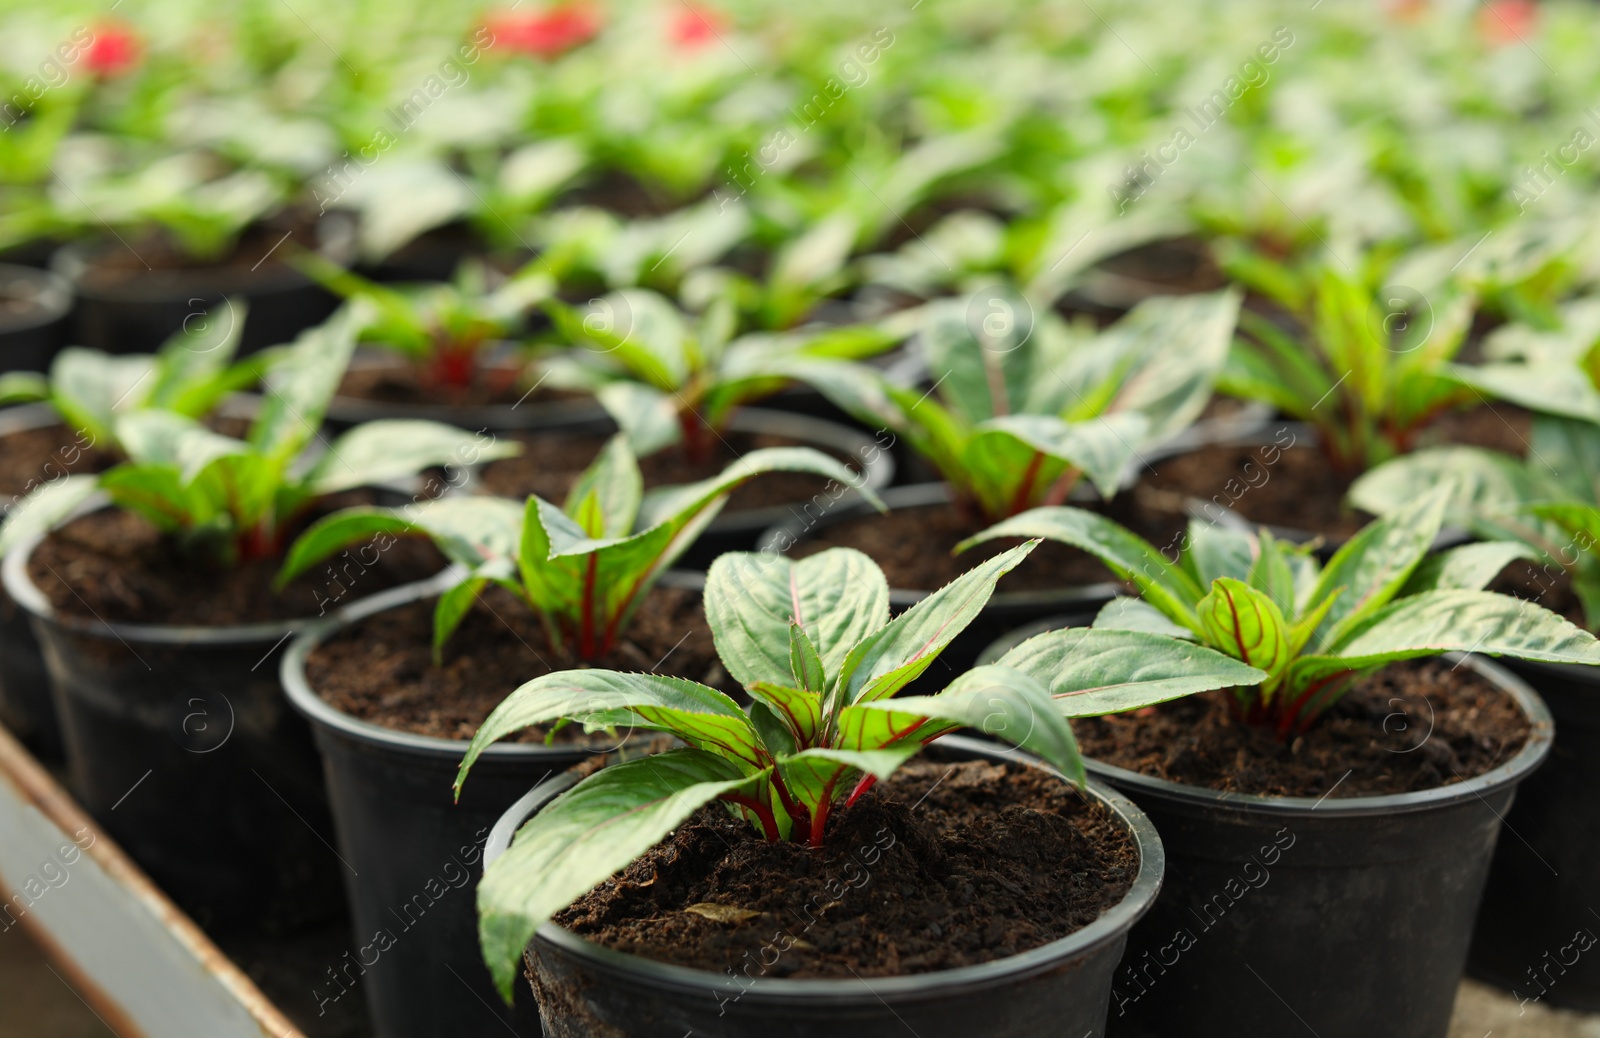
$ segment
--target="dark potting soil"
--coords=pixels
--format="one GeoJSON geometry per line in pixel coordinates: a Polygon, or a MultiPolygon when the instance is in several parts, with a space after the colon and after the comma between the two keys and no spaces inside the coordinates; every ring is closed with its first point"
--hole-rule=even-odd
{"type": "Polygon", "coordinates": [[[1417,438],[1419,446],[1442,445],[1463,445],[1495,450],[1521,457],[1527,454],[1531,437],[1532,413],[1514,405],[1496,402],[1461,411],[1448,412],[1442,415],[1417,438]]]}
{"type": "MultiPolygon", "coordinates": [[[[307,659],[307,682],[325,701],[345,714],[396,730],[447,739],[470,740],[490,712],[518,686],[544,674],[580,665],[551,649],[538,619],[510,593],[495,587],[480,600],[445,647],[442,666],[434,666],[431,652],[434,599],[414,602],[353,624],[318,646],[307,659]]],[[[607,658],[594,664],[608,669],[672,674],[732,691],[733,684],[718,660],[698,592],[657,586],[642,605],[625,636],[607,658]]],[[[569,725],[557,735],[561,741],[584,740],[581,726],[569,725]]],[[[544,731],[531,729],[520,736],[520,741],[543,741],[544,731]]],[[[614,740],[599,734],[594,737],[609,746],[614,740]]]]}
{"type": "Polygon", "coordinates": [[[1395,794],[1436,788],[1484,774],[1513,757],[1525,744],[1531,727],[1511,697],[1472,671],[1435,659],[1396,663],[1362,680],[1307,732],[1283,743],[1269,730],[1241,724],[1231,716],[1228,692],[1216,691],[1157,706],[1150,711],[1074,721],[1074,729],[1084,754],[1114,766],[1180,783],[1256,795],[1338,798],[1395,794]]]}
{"type": "Polygon", "coordinates": [[[207,258],[194,256],[180,249],[171,238],[158,232],[142,236],[127,244],[113,242],[92,252],[82,276],[83,286],[91,290],[116,288],[164,272],[194,270],[225,270],[241,275],[275,273],[286,269],[280,246],[316,247],[317,237],[314,218],[295,218],[259,223],[245,229],[232,250],[222,256],[207,258]]]}
{"type": "Polygon", "coordinates": [[[1320,450],[1304,441],[1303,434],[1282,428],[1268,431],[1264,445],[1209,445],[1155,463],[1153,473],[1147,473],[1132,493],[1143,502],[1161,501],[1169,508],[1188,498],[1208,503],[1205,513],[1213,518],[1229,507],[1251,522],[1346,539],[1362,528],[1371,518],[1344,503],[1349,485],[1331,473],[1320,450]]]}
{"type": "Polygon", "coordinates": [[[556,918],[559,924],[607,947],[672,963],[720,972],[777,959],[764,972],[783,977],[889,976],[922,973],[991,961],[1055,941],[1091,923],[1125,896],[1139,871],[1136,846],[1107,809],[1083,799],[1062,781],[1040,771],[1010,764],[913,762],[851,807],[837,809],[828,826],[826,847],[817,852],[797,843],[770,843],[715,804],[707,806],[660,844],[556,918]]]}
{"type": "Polygon", "coordinates": [[[521,384],[522,367],[515,365],[480,365],[472,383],[465,386],[444,386],[429,378],[426,370],[408,361],[397,358],[394,363],[356,365],[346,371],[337,395],[369,401],[406,405],[445,405],[463,407],[524,404],[529,405],[579,397],[583,394],[541,388],[529,393],[521,384]]]}
{"type": "MultiPolygon", "coordinates": [[[[350,557],[336,574],[329,563],[311,569],[278,593],[271,586],[283,556],[249,560],[226,570],[182,551],[176,539],[163,533],[141,517],[115,508],[86,515],[51,533],[33,550],[27,572],[58,612],[74,616],[109,621],[150,624],[220,626],[307,618],[385,589],[431,576],[446,564],[431,542],[418,538],[392,538],[385,549],[376,540],[348,549],[350,557]]],[[[302,518],[288,539],[320,516],[344,507],[372,503],[372,495],[355,491],[326,501],[323,508],[302,518]]]]}
{"type": "Polygon", "coordinates": [[[1490,590],[1533,602],[1562,616],[1579,627],[1588,629],[1589,625],[1582,604],[1573,589],[1570,576],[1552,560],[1548,563],[1518,559],[1508,565],[1490,586],[1490,590]]]}
{"type": "MultiPolygon", "coordinates": [[[[495,494],[520,500],[534,493],[559,506],[581,473],[592,463],[611,436],[607,434],[574,434],[570,432],[527,432],[514,437],[525,445],[522,455],[493,462],[481,471],[483,487],[495,494]]],[[[691,461],[675,446],[638,460],[646,488],[691,483],[718,475],[732,462],[757,448],[815,446],[782,436],[726,431],[714,444],[711,457],[704,461],[691,461]]],[[[830,480],[806,473],[776,472],[756,476],[730,496],[724,513],[767,508],[808,501],[819,495],[829,500],[830,480]]],[[[847,458],[823,447],[824,452],[849,463],[847,458]]]]}
{"type": "MultiPolygon", "coordinates": [[[[958,555],[950,554],[961,541],[992,524],[969,518],[953,506],[943,505],[896,509],[884,515],[867,515],[817,529],[788,549],[790,556],[805,557],[832,547],[850,547],[863,551],[877,562],[893,589],[934,591],[983,561],[1022,542],[1018,538],[978,545],[958,555]]],[[[1120,580],[1094,556],[1063,544],[1045,540],[999,584],[999,592],[1052,591],[1120,580]]],[[[1159,548],[1170,542],[1183,528],[1183,519],[1177,514],[1130,508],[1126,496],[1101,509],[1153,541],[1159,548]]]]}
{"type": "Polygon", "coordinates": [[[1215,291],[1227,285],[1227,279],[1220,269],[1206,244],[1198,239],[1182,238],[1148,243],[1107,258],[1097,265],[1097,269],[1123,277],[1147,282],[1177,291],[1194,293],[1215,291]]]}
{"type": "Polygon", "coordinates": [[[110,456],[92,445],[92,439],[63,424],[15,432],[0,438],[0,507],[9,504],[12,498],[23,496],[38,486],[70,473],[92,473],[102,471],[115,461],[110,456]]]}

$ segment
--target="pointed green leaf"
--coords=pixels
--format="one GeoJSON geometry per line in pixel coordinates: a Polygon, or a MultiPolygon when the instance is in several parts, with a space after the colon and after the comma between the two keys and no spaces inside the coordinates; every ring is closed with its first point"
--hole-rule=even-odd
{"type": "Polygon", "coordinates": [[[1265,672],[1208,648],[1159,635],[1142,632],[1070,628],[1040,634],[1007,652],[998,662],[1031,675],[1048,689],[1065,717],[1098,716],[1132,710],[1212,689],[1258,685],[1268,677],[1265,672]]]}
{"type": "Polygon", "coordinates": [[[1003,740],[1034,754],[1057,768],[1074,784],[1082,787],[1086,781],[1085,768],[1068,720],[1061,714],[1049,690],[1039,679],[1007,665],[985,665],[961,675],[938,695],[909,697],[860,703],[859,708],[887,710],[893,716],[920,716],[975,728],[992,738],[1003,740]]]}
{"type": "Polygon", "coordinates": [[[1435,590],[1482,590],[1508,565],[1516,559],[1538,560],[1539,554],[1521,543],[1497,541],[1473,543],[1428,556],[1414,571],[1398,597],[1405,597],[1435,590]]]}
{"type": "Polygon", "coordinates": [[[855,750],[815,747],[777,759],[777,768],[790,792],[813,814],[822,802],[831,800],[849,787],[860,773],[871,774],[881,780],[888,780],[897,769],[923,748],[919,742],[907,745],[869,750],[855,750]]]}
{"type": "Polygon", "coordinates": [[[1396,660],[1436,655],[1451,650],[1555,663],[1600,664],[1600,645],[1594,637],[1563,618],[1531,602],[1483,591],[1450,590],[1428,592],[1392,603],[1367,617],[1323,655],[1301,658],[1290,671],[1290,685],[1303,688],[1321,677],[1343,670],[1358,670],[1396,660]]]}
{"type": "Polygon", "coordinates": [[[710,566],[703,598],[718,652],[730,674],[747,688],[762,680],[788,686],[796,680],[786,632],[790,622],[798,619],[820,658],[823,672],[837,676],[851,647],[889,621],[889,589],[880,569],[863,552],[837,547],[800,560],[767,553],[724,553],[710,566]]]}
{"type": "Polygon", "coordinates": [[[1144,598],[1174,621],[1199,633],[1199,622],[1193,608],[1205,592],[1189,573],[1169,560],[1151,544],[1106,517],[1070,506],[1034,509],[998,523],[957,546],[960,552],[977,543],[1005,537],[1042,537],[1075,547],[1099,557],[1115,574],[1139,587],[1144,598]]]}
{"type": "Polygon", "coordinates": [[[1221,576],[1213,582],[1211,590],[1196,607],[1206,644],[1269,674],[1269,680],[1263,684],[1263,698],[1270,697],[1279,676],[1290,662],[1287,622],[1276,604],[1265,594],[1236,579],[1221,576]]]}
{"type": "Polygon", "coordinates": [[[1412,571],[1426,555],[1440,529],[1450,495],[1449,487],[1436,487],[1424,493],[1407,506],[1364,527],[1337,552],[1324,569],[1310,601],[1317,604],[1338,589],[1343,588],[1312,642],[1319,651],[1333,644],[1372,611],[1388,603],[1401,590],[1412,571]]]}
{"type": "Polygon", "coordinates": [[[822,696],[810,691],[759,681],[745,687],[753,700],[765,704],[789,729],[798,747],[804,748],[815,744],[821,727],[822,696]]]}
{"type": "Polygon", "coordinates": [[[620,711],[633,714],[639,726],[673,732],[695,747],[736,760],[752,761],[756,756],[756,735],[745,713],[725,694],[687,679],[655,675],[622,673],[599,669],[554,672],[529,681],[515,690],[492,712],[474,736],[462,761],[455,785],[457,796],[473,763],[489,745],[518,730],[566,719],[587,723],[595,717],[609,726],[620,711]]]}
{"type": "Polygon", "coordinates": [[[976,566],[923,599],[857,644],[846,656],[837,683],[839,705],[868,702],[892,696],[925,671],[949,643],[976,618],[988,602],[999,579],[1021,562],[1039,544],[1036,540],[1019,545],[976,566]]]}
{"type": "Polygon", "coordinates": [[[609,440],[599,456],[582,474],[570,490],[563,509],[591,538],[624,537],[633,531],[643,493],[643,481],[637,461],[624,436],[618,435],[609,440]]]}
{"type": "Polygon", "coordinates": [[[445,645],[458,628],[489,582],[488,578],[474,577],[463,581],[443,593],[436,604],[433,623],[432,655],[435,666],[441,666],[443,661],[443,650],[445,645]]]}
{"type": "Polygon", "coordinates": [[[352,428],[333,442],[305,479],[314,494],[325,495],[411,476],[433,466],[470,466],[520,454],[521,444],[511,440],[498,440],[490,434],[473,433],[427,419],[375,420],[352,428]]]}
{"type": "Polygon", "coordinates": [[[1106,604],[1095,617],[1092,627],[1096,629],[1126,631],[1139,631],[1190,640],[1195,638],[1195,632],[1174,623],[1164,614],[1144,600],[1120,595],[1106,604]]]}
{"type": "Polygon", "coordinates": [[[790,625],[790,657],[792,672],[796,685],[802,689],[821,695],[827,689],[827,680],[823,661],[800,623],[792,621],[790,625]]]}
{"type": "Polygon", "coordinates": [[[750,784],[757,779],[719,757],[693,750],[675,750],[604,768],[546,806],[518,832],[510,849],[487,868],[477,894],[480,937],[486,962],[502,995],[508,1002],[524,949],[539,925],[633,862],[711,800],[750,784]]]}

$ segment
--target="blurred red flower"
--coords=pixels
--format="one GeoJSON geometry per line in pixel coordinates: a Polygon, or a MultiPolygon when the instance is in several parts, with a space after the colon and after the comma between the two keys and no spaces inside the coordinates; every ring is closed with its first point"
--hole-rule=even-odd
{"type": "Polygon", "coordinates": [[[493,36],[492,47],[552,59],[588,41],[600,31],[601,20],[597,12],[586,3],[564,3],[540,10],[528,11],[500,11],[485,17],[485,26],[493,36]]]}
{"type": "Polygon", "coordinates": [[[694,5],[680,7],[671,21],[670,34],[673,43],[678,49],[686,51],[697,49],[717,38],[720,31],[727,27],[728,21],[723,13],[713,8],[694,5]]]}
{"type": "Polygon", "coordinates": [[[116,23],[100,23],[93,27],[91,40],[79,54],[87,69],[95,75],[103,77],[115,77],[129,71],[137,64],[142,52],[142,45],[130,27],[116,23]]]}
{"type": "Polygon", "coordinates": [[[1538,19],[1538,6],[1535,0],[1490,0],[1479,10],[1478,21],[1480,34],[1490,43],[1500,45],[1518,42],[1531,36],[1535,31],[1538,19]]]}

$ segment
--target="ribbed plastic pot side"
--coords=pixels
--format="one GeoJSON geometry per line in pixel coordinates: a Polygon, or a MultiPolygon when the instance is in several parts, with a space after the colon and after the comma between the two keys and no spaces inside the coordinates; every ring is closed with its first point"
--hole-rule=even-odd
{"type": "MultiPolygon", "coordinates": [[[[1092,783],[1087,794],[1108,807],[1134,840],[1140,854],[1140,871],[1126,897],[1087,927],[1035,949],[982,964],[937,972],[870,979],[796,979],[716,973],[658,962],[603,947],[547,922],[529,946],[528,960],[546,991],[559,988],[573,997],[558,1003],[548,997],[541,1006],[546,1034],[559,1038],[599,1035],[702,1036],[709,1038],[810,1038],[823,1032],[835,1038],[874,1038],[908,1029],[924,1038],[981,1034],[989,1038],[1102,1033],[1112,973],[1121,957],[1128,929],[1149,907],[1162,883],[1165,862],[1161,840],[1137,807],[1112,790],[1092,783]]],[[[568,774],[529,792],[502,817],[490,837],[486,862],[502,853],[523,821],[577,781],[568,774]]],[[[946,737],[925,751],[939,760],[1010,760],[1043,767],[1022,753],[961,737],[946,737]]],[[[526,999],[530,992],[519,983],[517,997],[526,999]]]]}
{"type": "Polygon", "coordinates": [[[281,659],[280,676],[290,705],[310,722],[322,761],[340,857],[351,866],[344,876],[356,941],[373,950],[362,980],[375,1029],[386,1038],[431,1038],[438,1035],[484,1038],[512,1033],[535,1038],[541,1033],[531,999],[511,1010],[498,998],[478,950],[475,898],[483,847],[494,824],[521,795],[600,750],[569,745],[499,742],[484,752],[457,804],[451,788],[468,743],[404,732],[350,716],[327,703],[307,681],[306,662],[318,646],[353,623],[435,595],[455,581],[448,575],[383,601],[361,602],[298,634],[281,659]]]}
{"type": "MultiPolygon", "coordinates": [[[[0,582],[0,721],[43,759],[57,761],[63,758],[64,749],[44,661],[27,612],[20,608],[0,582]]],[[[0,409],[0,450],[7,436],[62,424],[62,419],[49,404],[38,403],[0,409]]],[[[76,436],[61,445],[63,450],[77,448],[76,436]]],[[[14,502],[8,500],[0,509],[1,520],[14,502]]],[[[59,478],[59,473],[41,473],[47,478],[59,478]]]]}
{"type": "MultiPolygon", "coordinates": [[[[1322,1035],[1360,1035],[1375,1038],[1445,1038],[1491,860],[1518,786],[1536,771],[1549,753],[1555,731],[1551,714],[1534,690],[1505,668],[1482,658],[1453,653],[1445,655],[1510,694],[1531,725],[1528,741],[1511,759],[1478,777],[1418,792],[1368,797],[1261,797],[1178,784],[1089,759],[1090,774],[1128,796],[1150,816],[1168,847],[1168,881],[1153,910],[1135,928],[1114,988],[1108,1035],[1129,1038],[1273,1038],[1310,1028],[1322,1035]]],[[[1062,624],[1059,617],[1013,633],[983,652],[989,663],[1026,638],[1062,624]]],[[[1343,779],[1330,776],[1329,795],[1343,779]]]]}
{"type": "MultiPolygon", "coordinates": [[[[58,613],[28,574],[27,561],[42,536],[20,543],[3,561],[4,587],[27,615],[41,646],[64,739],[73,792],[151,877],[202,925],[288,932],[330,917],[342,910],[341,863],[324,838],[333,831],[320,769],[307,723],[287,706],[271,657],[289,638],[317,618],[220,627],[110,623],[58,613]]],[[[402,586],[373,596],[379,602],[406,591],[402,586]]]]}
{"type": "Polygon", "coordinates": [[[1533,687],[1546,703],[1557,725],[1554,744],[1547,762],[1523,784],[1505,820],[1509,835],[1497,845],[1473,937],[1467,972],[1510,990],[1518,1000],[1600,1012],[1600,899],[1600,806],[1594,794],[1600,787],[1600,668],[1507,660],[1504,665],[1533,687]]]}

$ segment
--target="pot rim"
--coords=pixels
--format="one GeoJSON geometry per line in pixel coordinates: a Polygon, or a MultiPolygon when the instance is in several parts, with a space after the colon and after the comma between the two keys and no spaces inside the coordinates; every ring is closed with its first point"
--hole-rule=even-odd
{"type": "MultiPolygon", "coordinates": [[[[463,571],[454,565],[431,578],[405,585],[349,604],[299,630],[278,665],[283,690],[294,709],[310,721],[363,745],[404,750],[420,756],[461,760],[470,742],[402,731],[351,716],[327,703],[311,686],[304,670],[310,654],[328,638],[357,622],[382,612],[439,594],[458,583],[463,571]]],[[[595,754],[611,752],[616,748],[496,742],[483,750],[483,760],[541,758],[577,760],[595,754]]],[[[656,586],[691,587],[703,584],[703,575],[669,569],[656,586]]]]}
{"type": "MultiPolygon", "coordinates": [[[[589,967],[657,989],[693,989],[750,996],[754,1001],[780,1004],[827,999],[846,1004],[883,1002],[886,995],[902,1000],[947,997],[954,988],[985,988],[1043,973],[1071,958],[1088,954],[1121,939],[1154,903],[1164,878],[1165,852],[1153,823],[1131,800],[1116,790],[1091,780],[1085,792],[1110,809],[1133,838],[1139,854],[1139,872],[1124,898],[1083,929],[1027,951],[982,963],[932,972],[873,978],[869,985],[860,979],[814,978],[757,978],[747,988],[738,984],[729,974],[665,963],[606,948],[547,921],[534,936],[584,960],[589,967]]],[[[576,777],[567,773],[544,780],[509,809],[495,825],[485,846],[485,866],[506,850],[512,836],[534,810],[576,783],[576,777]]],[[[1042,769],[1059,776],[1059,772],[1022,751],[961,736],[944,736],[934,746],[983,758],[1008,760],[1042,769]]]]}
{"type": "Polygon", "coordinates": [[[67,424],[66,420],[47,400],[11,405],[0,408],[0,438],[53,425],[67,424]]]}
{"type": "MultiPolygon", "coordinates": [[[[791,547],[808,539],[815,530],[873,514],[870,504],[861,499],[842,498],[838,507],[812,520],[794,515],[766,529],[760,536],[756,550],[765,554],[782,555],[791,547]],[[783,538],[788,538],[786,547],[778,547],[783,538]]],[[[1064,609],[1102,603],[1115,596],[1121,584],[1111,581],[1046,591],[999,591],[990,598],[992,607],[1042,608],[1059,606],[1064,609]]],[[[952,489],[942,481],[891,487],[878,493],[890,510],[923,508],[949,504],[955,498],[952,489]]],[[[890,588],[890,605],[900,609],[907,608],[932,594],[936,589],[890,588]]]]}
{"type": "MultiPolygon", "coordinates": [[[[0,561],[0,582],[15,602],[36,619],[79,634],[138,644],[218,648],[283,642],[291,635],[325,618],[314,616],[237,625],[179,625],[124,623],[78,617],[58,612],[27,572],[27,563],[33,551],[49,532],[44,531],[23,539],[0,561]]],[[[440,580],[449,572],[448,568],[423,580],[393,587],[352,602],[347,608],[372,602],[392,602],[400,599],[416,585],[440,580]]],[[[97,494],[72,516],[77,517],[104,506],[106,502],[97,494]]]]}
{"type": "Polygon", "coordinates": [[[39,286],[39,310],[16,320],[0,321],[0,334],[15,334],[30,331],[47,326],[66,317],[71,308],[73,297],[72,287],[69,281],[54,271],[12,263],[0,263],[0,283],[26,281],[39,286]]]}

